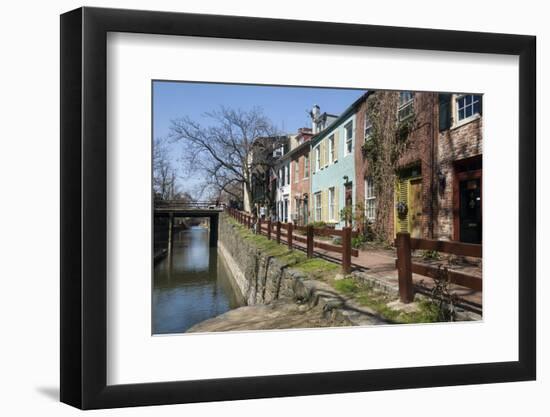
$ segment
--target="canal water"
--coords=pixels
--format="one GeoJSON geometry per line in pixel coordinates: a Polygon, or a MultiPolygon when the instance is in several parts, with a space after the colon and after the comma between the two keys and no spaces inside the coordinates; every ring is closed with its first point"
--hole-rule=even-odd
{"type": "Polygon", "coordinates": [[[154,268],[152,310],[153,334],[183,333],[196,324],[243,305],[243,301],[234,287],[231,275],[216,249],[209,247],[208,229],[203,227],[193,227],[175,233],[173,251],[171,256],[165,258],[156,264],[154,268]]]}

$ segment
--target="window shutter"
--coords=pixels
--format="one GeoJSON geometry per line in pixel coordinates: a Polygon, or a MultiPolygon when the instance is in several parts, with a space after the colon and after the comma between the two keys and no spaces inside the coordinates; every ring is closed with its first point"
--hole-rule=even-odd
{"type": "Polygon", "coordinates": [[[338,129],[334,131],[334,161],[336,161],[338,160],[339,142],[339,133],[338,129]]]}
{"type": "Polygon", "coordinates": [[[439,94],[439,130],[441,131],[449,129],[451,125],[451,100],[452,94],[439,94]]]}
{"type": "MultiPolygon", "coordinates": [[[[407,204],[409,203],[408,198],[408,190],[409,180],[405,179],[398,180],[396,189],[397,193],[397,202],[403,202],[407,204]]],[[[408,214],[404,216],[400,216],[396,208],[395,212],[396,220],[396,226],[397,232],[409,232],[408,214]]]]}

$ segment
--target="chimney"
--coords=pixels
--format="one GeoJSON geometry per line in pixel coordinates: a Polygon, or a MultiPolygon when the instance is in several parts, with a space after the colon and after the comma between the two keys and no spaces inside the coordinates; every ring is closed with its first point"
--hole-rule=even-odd
{"type": "Polygon", "coordinates": [[[318,133],[318,119],[320,115],[320,107],[316,104],[315,104],[312,109],[310,114],[312,119],[312,129],[313,133],[318,133]]]}

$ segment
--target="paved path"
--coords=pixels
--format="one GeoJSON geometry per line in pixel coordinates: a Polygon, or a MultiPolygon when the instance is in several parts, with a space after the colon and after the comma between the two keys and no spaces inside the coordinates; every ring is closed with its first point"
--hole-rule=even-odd
{"type": "MultiPolygon", "coordinates": [[[[394,250],[389,250],[382,249],[370,248],[365,250],[360,250],[358,257],[352,257],[352,266],[354,274],[361,275],[369,279],[374,279],[379,282],[384,286],[398,293],[398,279],[397,270],[395,266],[396,255],[394,250]]],[[[482,292],[472,290],[468,288],[457,285],[452,285],[452,289],[463,301],[465,305],[480,313],[482,309],[482,292]]],[[[413,280],[418,290],[427,293],[433,288],[434,282],[431,278],[413,273],[413,280]]],[[[459,271],[465,273],[481,277],[481,266],[466,265],[455,265],[449,266],[449,270],[459,271]]],[[[334,262],[341,263],[341,254],[325,250],[319,248],[315,248],[315,255],[334,262]]],[[[294,247],[305,251],[306,245],[304,243],[293,240],[294,247]]],[[[444,265],[446,263],[442,261],[437,262],[426,262],[433,265],[440,263],[444,265]]],[[[419,258],[413,258],[413,262],[425,262],[419,258]]],[[[287,243],[283,235],[281,236],[281,244],[287,243]]]]}
{"type": "Polygon", "coordinates": [[[295,303],[278,300],[268,304],[263,304],[241,307],[202,322],[192,327],[187,331],[188,333],[207,332],[238,331],[263,330],[298,328],[302,329],[307,328],[332,327],[338,324],[324,318],[322,309],[316,308],[312,308],[306,305],[299,305],[295,303]]]}

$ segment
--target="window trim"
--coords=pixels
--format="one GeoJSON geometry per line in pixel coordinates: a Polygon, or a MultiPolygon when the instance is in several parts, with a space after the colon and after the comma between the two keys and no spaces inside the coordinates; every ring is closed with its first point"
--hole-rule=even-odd
{"type": "Polygon", "coordinates": [[[315,208],[314,206],[315,212],[315,221],[321,221],[322,217],[322,195],[321,191],[317,191],[319,192],[314,193],[314,200],[315,208]]]}
{"type": "Polygon", "coordinates": [[[372,132],[367,135],[367,126],[369,126],[369,130],[372,130],[373,127],[372,122],[368,116],[367,112],[365,110],[364,127],[364,142],[370,141],[372,138],[372,132]],[[366,124],[369,123],[368,125],[366,124]]]}
{"type": "Polygon", "coordinates": [[[400,99],[398,109],[398,121],[401,122],[405,121],[412,117],[414,113],[414,109],[411,111],[406,116],[402,117],[401,114],[403,111],[409,107],[413,107],[414,103],[415,93],[410,91],[400,91],[400,99]],[[407,101],[403,103],[401,103],[401,98],[403,93],[411,93],[411,98],[407,101]]]}
{"type": "Polygon", "coordinates": [[[365,218],[371,221],[376,221],[376,205],[377,197],[374,191],[374,180],[370,177],[365,177],[364,182],[364,192],[365,198],[364,196],[365,204],[365,218]],[[372,202],[373,204],[372,210],[373,212],[372,216],[369,216],[369,203],[372,202]],[[369,195],[369,188],[371,192],[369,195]],[[368,186],[370,182],[370,187],[368,186]]]}
{"type": "MultiPolygon", "coordinates": [[[[452,101],[452,107],[453,105],[452,114],[452,120],[451,129],[455,129],[462,126],[467,124],[473,121],[481,118],[481,112],[473,113],[472,115],[459,120],[459,113],[458,100],[464,97],[469,95],[474,96],[482,96],[479,94],[455,94],[452,101]]],[[[472,106],[473,108],[473,101],[472,106]]]]}
{"type": "Polygon", "coordinates": [[[336,195],[335,191],[335,187],[333,186],[328,188],[328,216],[330,221],[336,221],[335,214],[335,209],[336,205],[335,196],[336,195]]]}
{"type": "Polygon", "coordinates": [[[335,133],[333,132],[328,138],[328,164],[332,164],[336,161],[334,157],[335,155],[335,133]]]}
{"type": "Polygon", "coordinates": [[[321,153],[320,144],[319,144],[314,148],[315,154],[315,168],[314,172],[319,172],[321,167],[320,168],[321,162],[321,153]]]}
{"type": "Polygon", "coordinates": [[[354,121],[355,120],[351,119],[343,125],[344,135],[344,156],[349,156],[347,155],[353,154],[353,150],[354,130],[354,121]],[[347,134],[347,130],[349,125],[351,125],[351,136],[348,140],[347,134]],[[351,143],[351,150],[348,151],[348,142],[351,143]]]}

